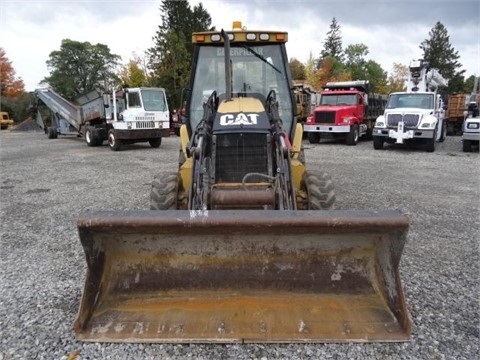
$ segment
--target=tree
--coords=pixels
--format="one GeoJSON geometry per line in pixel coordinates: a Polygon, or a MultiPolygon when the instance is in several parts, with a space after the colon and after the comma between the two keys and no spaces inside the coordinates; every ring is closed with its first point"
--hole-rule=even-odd
{"type": "Polygon", "coordinates": [[[316,89],[320,89],[325,86],[327,82],[336,81],[344,81],[351,80],[351,76],[350,72],[346,70],[344,66],[338,59],[331,56],[328,56],[322,60],[320,64],[320,68],[309,78],[307,78],[308,83],[312,85],[316,89]]]}
{"type": "Polygon", "coordinates": [[[169,103],[175,108],[180,106],[182,89],[186,87],[188,83],[191,59],[193,51],[193,47],[190,39],[193,32],[201,31],[214,30],[211,26],[211,17],[201,3],[191,8],[187,0],[171,1],[167,0],[163,0],[160,7],[161,15],[161,22],[154,38],[154,46],[148,50],[148,54],[149,58],[148,65],[153,72],[154,82],[166,89],[169,103]]]}
{"type": "Polygon", "coordinates": [[[51,52],[47,61],[47,65],[50,71],[50,76],[44,78],[41,83],[47,83],[56,91],[68,100],[73,100],[82,95],[90,91],[97,89],[103,91],[108,91],[112,86],[118,85],[119,80],[115,72],[115,69],[121,57],[119,55],[111,54],[108,46],[101,44],[92,45],[88,42],[80,42],[67,39],[63,39],[61,45],[60,50],[51,52]]]}
{"type": "Polygon", "coordinates": [[[463,66],[457,61],[460,57],[458,53],[450,43],[448,32],[444,25],[438,21],[429,33],[430,38],[423,41],[420,45],[420,47],[423,51],[423,59],[428,62],[431,68],[437,69],[446,80],[450,80],[457,74],[463,74],[465,70],[458,72],[455,70],[463,66]]]}
{"type": "Polygon", "coordinates": [[[393,70],[392,74],[388,77],[388,87],[386,93],[405,91],[406,89],[405,84],[408,78],[409,71],[408,66],[398,63],[393,63],[393,70]]]}
{"type": "Polygon", "coordinates": [[[0,75],[1,97],[10,97],[15,98],[21,96],[25,92],[24,83],[21,78],[16,77],[16,73],[11,62],[8,58],[4,49],[0,47],[0,75]]]}
{"type": "Polygon", "coordinates": [[[297,80],[305,80],[306,76],[305,75],[305,65],[295,58],[292,58],[289,63],[290,71],[291,71],[292,79],[297,80]]]}
{"type": "Polygon", "coordinates": [[[324,59],[328,56],[335,58],[341,62],[343,62],[344,58],[342,47],[342,40],[341,35],[340,26],[337,22],[336,18],[334,17],[330,26],[330,30],[327,33],[324,43],[324,47],[321,53],[320,60],[324,59]]]}
{"type": "Polygon", "coordinates": [[[352,79],[357,80],[366,79],[367,69],[367,62],[364,56],[368,55],[369,51],[367,46],[363,44],[353,44],[348,46],[345,50],[345,54],[347,58],[346,63],[346,68],[351,72],[352,79]]]}
{"type": "Polygon", "coordinates": [[[146,70],[142,65],[142,60],[139,56],[135,55],[128,63],[122,66],[119,73],[119,77],[121,81],[123,86],[128,87],[139,87],[148,85],[148,79],[147,75],[146,70]]]}

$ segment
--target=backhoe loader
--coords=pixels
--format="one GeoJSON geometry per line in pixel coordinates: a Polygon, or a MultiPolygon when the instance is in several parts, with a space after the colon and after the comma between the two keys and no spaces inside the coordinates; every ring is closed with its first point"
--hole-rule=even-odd
{"type": "Polygon", "coordinates": [[[113,211],[84,213],[78,219],[77,224],[88,267],[86,282],[74,328],[77,339],[85,341],[116,342],[207,343],[240,343],[409,341],[412,322],[407,308],[399,275],[399,264],[409,225],[407,217],[396,211],[333,210],[335,195],[331,177],[323,171],[307,170],[302,147],[302,126],[296,123],[295,102],[285,45],[288,33],[273,31],[250,31],[235,22],[233,30],[193,33],[194,50],[190,84],[180,138],[178,171],[159,174],[153,178],[150,200],[150,210],[118,212],[113,211]]]}

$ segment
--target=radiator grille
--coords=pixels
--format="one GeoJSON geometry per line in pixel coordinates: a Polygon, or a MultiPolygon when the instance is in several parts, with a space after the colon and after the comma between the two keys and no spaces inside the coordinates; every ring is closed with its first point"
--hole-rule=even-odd
{"type": "MultiPolygon", "coordinates": [[[[404,126],[406,128],[416,128],[418,125],[419,119],[419,115],[417,114],[406,114],[403,116],[404,126]]],[[[390,127],[397,127],[399,122],[403,119],[401,114],[388,114],[387,121],[387,125],[390,127]]]]}
{"type": "MultiPolygon", "coordinates": [[[[268,159],[267,155],[268,149],[267,134],[228,134],[226,135],[218,135],[216,140],[215,171],[216,182],[241,182],[245,174],[254,172],[268,175],[268,159]]],[[[248,178],[246,182],[254,182],[265,181],[265,179],[257,176],[253,176],[248,178]]]]}
{"type": "Polygon", "coordinates": [[[335,123],[335,112],[333,111],[317,111],[319,112],[315,112],[315,123],[335,123]]]}
{"type": "Polygon", "coordinates": [[[154,124],[155,125],[153,121],[137,121],[136,124],[136,128],[139,129],[145,129],[154,128],[154,124]]]}

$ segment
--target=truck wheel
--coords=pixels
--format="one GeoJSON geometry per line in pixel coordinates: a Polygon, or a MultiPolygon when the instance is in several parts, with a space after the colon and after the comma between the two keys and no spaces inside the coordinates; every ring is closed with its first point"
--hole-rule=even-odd
{"type": "Polygon", "coordinates": [[[48,139],[56,139],[58,135],[57,132],[56,128],[52,127],[48,127],[47,132],[48,139]]]}
{"type": "Polygon", "coordinates": [[[94,128],[90,126],[88,126],[85,131],[85,140],[88,146],[93,147],[91,146],[96,146],[95,141],[94,132],[94,128]]]}
{"type": "Polygon", "coordinates": [[[375,150],[379,150],[383,149],[384,143],[384,139],[383,137],[375,136],[373,138],[373,145],[375,150]]]}
{"type": "Polygon", "coordinates": [[[110,129],[108,133],[108,144],[110,148],[112,151],[116,151],[120,150],[122,144],[121,141],[122,140],[116,139],[115,134],[113,129],[110,129]]]}
{"type": "Polygon", "coordinates": [[[149,142],[150,146],[154,148],[156,148],[160,147],[162,140],[162,138],[156,138],[154,139],[150,139],[149,142]]]}
{"type": "Polygon", "coordinates": [[[320,139],[320,134],[316,132],[308,132],[308,139],[311,144],[314,144],[319,143],[320,139]]]}
{"type": "Polygon", "coordinates": [[[463,144],[462,146],[463,152],[471,152],[472,150],[472,145],[470,140],[463,140],[463,144]]]}
{"type": "Polygon", "coordinates": [[[350,131],[346,136],[346,144],[351,146],[357,144],[359,137],[359,132],[358,125],[356,124],[351,127],[350,131]]]}
{"type": "Polygon", "coordinates": [[[152,186],[150,196],[150,210],[177,210],[177,203],[180,179],[178,173],[172,173],[158,174],[154,176],[154,180],[152,182],[152,186]]]}
{"type": "Polygon", "coordinates": [[[431,139],[427,139],[426,147],[426,151],[429,152],[433,152],[435,151],[436,139],[436,131],[435,131],[432,138],[431,139]]]}
{"type": "Polygon", "coordinates": [[[335,195],[333,182],[330,175],[323,172],[311,171],[305,171],[299,188],[307,194],[307,203],[306,210],[319,210],[332,208],[335,202],[335,195]]]}
{"type": "Polygon", "coordinates": [[[447,133],[447,129],[446,124],[444,121],[442,125],[442,129],[441,132],[442,130],[441,136],[439,140],[439,142],[444,142],[445,138],[446,140],[447,133]]]}
{"type": "Polygon", "coordinates": [[[104,140],[102,131],[99,129],[94,129],[93,133],[93,137],[95,145],[93,146],[100,146],[102,145],[104,140]]]}

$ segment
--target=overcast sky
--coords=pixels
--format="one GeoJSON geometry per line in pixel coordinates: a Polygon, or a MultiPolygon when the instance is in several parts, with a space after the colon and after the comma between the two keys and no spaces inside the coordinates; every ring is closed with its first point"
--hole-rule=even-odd
{"type": "MultiPolygon", "coordinates": [[[[480,75],[480,0],[289,0],[202,0],[202,4],[212,18],[212,27],[230,29],[234,20],[242,21],[243,25],[251,29],[280,30],[289,32],[288,55],[305,63],[310,54],[317,58],[323,47],[323,43],[334,16],[340,26],[343,47],[353,44],[364,43],[370,51],[366,58],[377,62],[390,74],[394,62],[408,65],[410,60],[420,58],[423,52],[418,48],[422,41],[430,38],[429,33],[438,20],[447,28],[451,44],[460,56],[459,62],[466,71],[466,76],[480,75]]],[[[63,39],[107,45],[113,54],[120,55],[124,63],[131,59],[133,53],[143,56],[144,52],[153,45],[153,38],[160,22],[160,0],[0,0],[0,47],[3,47],[16,72],[16,76],[23,79],[27,92],[39,87],[39,82],[49,74],[46,64],[50,53],[59,49],[63,39]]],[[[192,7],[200,1],[189,0],[192,7]]]]}

